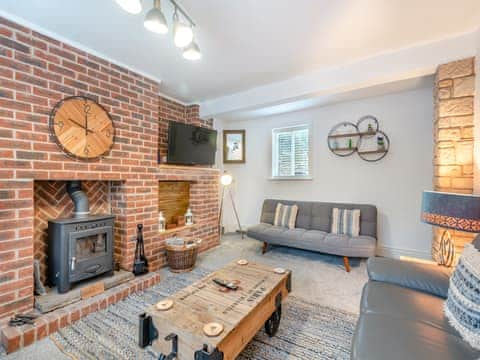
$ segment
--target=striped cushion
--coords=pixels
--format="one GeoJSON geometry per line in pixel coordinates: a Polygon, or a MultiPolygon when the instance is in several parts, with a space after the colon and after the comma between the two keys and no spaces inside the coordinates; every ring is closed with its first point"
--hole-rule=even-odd
{"type": "Polygon", "coordinates": [[[351,210],[343,209],[333,208],[332,213],[332,220],[331,233],[336,234],[343,234],[351,236],[359,236],[360,228],[360,209],[355,209],[351,210]]]}
{"type": "Polygon", "coordinates": [[[274,226],[288,227],[290,229],[294,229],[296,221],[298,210],[298,205],[285,205],[278,203],[276,207],[275,215],[274,220],[274,226]]]}
{"type": "Polygon", "coordinates": [[[450,283],[448,292],[448,296],[444,307],[445,313],[450,323],[473,348],[480,349],[480,251],[471,244],[467,244],[465,247],[453,274],[450,279],[450,283]]]}

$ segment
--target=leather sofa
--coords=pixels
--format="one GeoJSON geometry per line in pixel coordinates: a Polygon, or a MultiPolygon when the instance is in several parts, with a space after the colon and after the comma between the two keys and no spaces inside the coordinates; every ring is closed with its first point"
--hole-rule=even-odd
{"type": "Polygon", "coordinates": [[[375,206],[371,205],[298,201],[268,199],[264,201],[261,214],[260,223],[247,229],[247,236],[264,242],[263,253],[267,251],[269,244],[284,246],[343,256],[346,270],[350,272],[349,257],[367,258],[375,255],[377,231],[377,210],[375,206]],[[333,208],[359,209],[361,211],[360,222],[360,236],[354,237],[330,233],[332,212],[333,208]],[[279,202],[286,205],[298,205],[298,212],[295,229],[290,229],[273,225],[276,207],[279,202]]]}
{"type": "MultiPolygon", "coordinates": [[[[447,295],[451,271],[441,266],[416,263],[384,258],[370,258],[367,264],[369,279],[363,290],[360,308],[360,315],[356,328],[352,344],[351,359],[360,360],[378,360],[433,359],[437,360],[450,359],[480,359],[480,352],[472,348],[449,323],[444,313],[443,308],[447,295]]],[[[480,249],[480,241],[476,239],[475,246],[480,249]]]]}

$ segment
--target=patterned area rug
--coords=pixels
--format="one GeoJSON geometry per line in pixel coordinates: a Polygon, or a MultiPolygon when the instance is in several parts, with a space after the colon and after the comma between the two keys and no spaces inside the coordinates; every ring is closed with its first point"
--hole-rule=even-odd
{"type": "MultiPolygon", "coordinates": [[[[138,316],[148,306],[201,278],[209,272],[199,268],[191,272],[184,274],[172,274],[164,277],[159,284],[143,292],[130,296],[124,300],[103,310],[91,314],[71,326],[62,329],[50,337],[62,352],[74,359],[158,359],[159,354],[150,347],[143,350],[137,346],[138,316]]],[[[284,303],[280,328],[275,337],[269,338],[262,329],[238,358],[242,360],[271,360],[338,359],[350,359],[350,343],[355,327],[356,315],[311,303],[291,295],[284,303]]]]}

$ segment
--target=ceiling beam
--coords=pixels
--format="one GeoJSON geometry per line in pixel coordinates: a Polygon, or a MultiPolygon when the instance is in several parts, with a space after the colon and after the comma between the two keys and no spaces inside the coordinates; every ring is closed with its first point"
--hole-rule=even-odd
{"type": "Polygon", "coordinates": [[[377,55],[355,62],[320,70],[285,80],[253,88],[249,90],[200,102],[201,117],[215,117],[230,116],[237,112],[250,111],[263,108],[346,92],[388,83],[422,77],[433,74],[439,64],[446,63],[450,61],[475,55],[477,37],[480,30],[454,36],[434,42],[420,44],[410,47],[377,55]]]}

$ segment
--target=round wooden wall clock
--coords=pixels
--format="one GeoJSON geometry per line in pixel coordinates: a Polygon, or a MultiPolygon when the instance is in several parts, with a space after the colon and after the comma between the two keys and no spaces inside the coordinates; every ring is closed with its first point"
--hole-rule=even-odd
{"type": "Polygon", "coordinates": [[[108,155],[114,143],[114,133],[115,131],[112,119],[106,110],[99,104],[95,101],[87,97],[81,96],[73,96],[64,99],[55,105],[50,117],[50,129],[51,133],[59,147],[68,155],[79,160],[92,161],[104,156],[108,155]]]}

